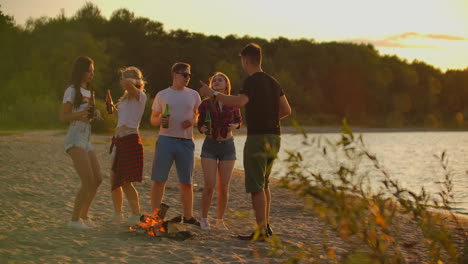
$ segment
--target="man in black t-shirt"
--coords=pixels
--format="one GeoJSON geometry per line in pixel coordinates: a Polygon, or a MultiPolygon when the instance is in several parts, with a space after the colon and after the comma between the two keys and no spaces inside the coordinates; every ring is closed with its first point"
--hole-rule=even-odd
{"type": "MultiPolygon", "coordinates": [[[[273,163],[277,156],[280,146],[280,120],[292,113],[287,99],[279,83],[272,77],[264,72],[261,67],[262,53],[259,44],[251,43],[245,46],[240,53],[242,66],[243,70],[249,75],[244,82],[244,84],[238,96],[230,96],[216,92],[209,88],[205,83],[201,82],[200,94],[211,97],[215,97],[225,105],[237,107],[245,107],[247,126],[247,138],[244,149],[244,159],[245,181],[246,191],[251,193],[252,202],[257,224],[260,235],[257,239],[263,239],[273,233],[270,225],[269,218],[271,199],[271,193],[269,187],[269,177],[273,163]]],[[[246,236],[238,236],[239,239],[248,240],[252,240],[255,236],[255,231],[251,234],[246,236]]]]}

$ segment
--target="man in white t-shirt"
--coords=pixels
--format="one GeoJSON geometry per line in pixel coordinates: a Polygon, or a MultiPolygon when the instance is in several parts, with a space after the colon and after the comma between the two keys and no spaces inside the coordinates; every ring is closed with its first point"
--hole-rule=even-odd
{"type": "Polygon", "coordinates": [[[155,126],[160,126],[159,136],[156,145],[151,178],[153,182],[151,194],[151,202],[153,213],[159,209],[162,201],[169,172],[172,165],[175,162],[180,185],[180,195],[183,208],[183,222],[188,224],[201,225],[193,216],[193,199],[192,174],[194,163],[193,125],[197,123],[197,109],[201,102],[198,92],[187,87],[191,76],[189,64],[177,62],[172,67],[172,85],[158,93],[154,99],[152,107],[151,124],[155,126]],[[163,114],[166,108],[168,104],[169,114],[168,118],[163,114]]]}

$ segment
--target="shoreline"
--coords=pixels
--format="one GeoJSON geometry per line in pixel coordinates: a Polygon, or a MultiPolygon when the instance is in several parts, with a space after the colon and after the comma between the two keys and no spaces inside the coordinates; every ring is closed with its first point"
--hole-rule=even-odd
{"type": "MultiPolygon", "coordinates": [[[[468,132],[468,128],[436,128],[414,127],[392,128],[371,127],[351,126],[350,127],[353,133],[379,133],[415,132],[468,132]]],[[[14,128],[10,129],[4,128],[0,129],[0,136],[6,136],[19,133],[35,131],[66,131],[66,127],[62,128],[14,128]]],[[[342,126],[308,126],[307,125],[299,127],[307,133],[341,133],[342,126]]],[[[290,134],[301,133],[293,126],[289,126],[281,125],[281,134],[290,134]]],[[[239,129],[234,131],[234,133],[243,135],[248,133],[245,124],[239,129]]],[[[139,131],[149,133],[155,133],[159,130],[156,128],[144,128],[139,131]]],[[[195,126],[194,128],[194,133],[195,137],[200,136],[204,136],[198,132],[195,126]]],[[[94,133],[92,134],[101,135],[111,135],[111,132],[105,133],[94,133]]]]}
{"type": "MultiPolygon", "coordinates": [[[[414,132],[468,132],[468,129],[450,129],[446,128],[436,129],[419,127],[403,128],[384,128],[368,127],[350,126],[351,130],[355,133],[381,133],[414,132]]],[[[341,133],[342,127],[340,126],[322,126],[324,127],[316,126],[304,126],[300,128],[302,128],[305,132],[310,133],[341,133]]],[[[295,127],[291,126],[282,126],[282,133],[293,134],[298,133],[295,127]]]]}

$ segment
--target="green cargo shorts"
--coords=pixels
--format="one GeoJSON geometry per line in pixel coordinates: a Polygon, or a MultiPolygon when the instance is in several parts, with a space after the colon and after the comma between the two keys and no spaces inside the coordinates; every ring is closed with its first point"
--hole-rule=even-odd
{"type": "Polygon", "coordinates": [[[245,176],[245,184],[246,192],[251,193],[261,191],[268,188],[269,182],[269,177],[272,169],[273,163],[276,158],[280,148],[281,140],[280,135],[270,134],[262,134],[260,135],[248,135],[245,143],[243,156],[245,176]]]}

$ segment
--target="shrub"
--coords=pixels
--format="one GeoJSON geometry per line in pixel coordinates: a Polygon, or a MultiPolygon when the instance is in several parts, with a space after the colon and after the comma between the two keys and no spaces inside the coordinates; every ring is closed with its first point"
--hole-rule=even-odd
{"type": "MultiPolygon", "coordinates": [[[[306,199],[306,209],[315,213],[335,232],[339,238],[349,246],[346,253],[338,255],[325,240],[321,251],[312,245],[297,249],[288,249],[278,238],[271,239],[275,252],[287,252],[288,262],[310,261],[316,263],[335,263],[339,261],[345,263],[405,263],[401,246],[400,220],[402,216],[412,220],[422,235],[428,251],[428,257],[435,263],[458,263],[463,257],[461,252],[455,247],[450,230],[446,227],[446,219],[440,214],[433,211],[434,207],[450,210],[453,199],[451,192],[452,184],[445,153],[438,157],[445,172],[444,188],[439,194],[439,201],[433,198],[422,188],[419,194],[401,187],[381,166],[376,156],[367,151],[362,136],[356,138],[344,119],[341,138],[335,142],[320,138],[310,138],[296,125],[299,130],[304,136],[304,147],[316,148],[331,166],[331,170],[316,172],[304,165],[301,153],[296,151],[289,151],[287,160],[288,172],[281,180],[283,186],[294,191],[306,199]],[[369,175],[381,177],[380,185],[376,191],[369,188],[369,175]],[[371,163],[375,170],[362,171],[362,166],[371,163]]],[[[450,214],[462,230],[464,243],[468,242],[466,234],[453,213],[450,214]]]]}

